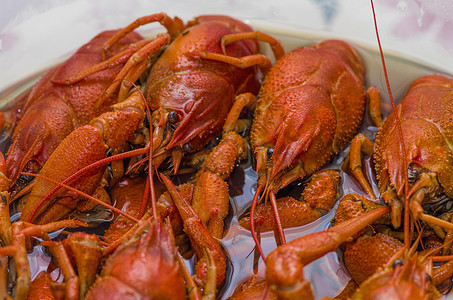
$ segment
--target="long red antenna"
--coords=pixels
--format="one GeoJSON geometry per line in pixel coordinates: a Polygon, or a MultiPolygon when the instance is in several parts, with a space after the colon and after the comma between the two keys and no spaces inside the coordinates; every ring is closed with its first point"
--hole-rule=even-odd
{"type": "MultiPolygon", "coordinates": [[[[392,106],[392,110],[395,111],[396,106],[394,100],[391,90],[389,82],[388,75],[383,52],[380,40],[377,23],[374,5],[373,0],[370,0],[372,9],[375,29],[378,44],[381,58],[384,75],[389,96],[392,106]]],[[[408,248],[410,243],[409,236],[409,199],[405,196],[409,193],[408,179],[408,175],[405,171],[405,178],[404,193],[405,197],[404,228],[404,243],[408,248]]],[[[403,170],[408,170],[408,163],[407,161],[403,134],[400,120],[399,116],[395,113],[395,118],[397,126],[398,132],[400,138],[401,152],[403,164],[403,170]]]]}
{"type": "Polygon", "coordinates": [[[101,165],[106,164],[113,161],[147,153],[148,149],[147,147],[133,150],[108,157],[91,164],[83,168],[76,172],[72,175],[61,182],[52,190],[44,197],[39,202],[34,209],[28,221],[31,222],[31,220],[38,210],[43,204],[44,202],[49,200],[51,196],[55,194],[59,189],[79,176],[85,172],[94,168],[101,165]]]}

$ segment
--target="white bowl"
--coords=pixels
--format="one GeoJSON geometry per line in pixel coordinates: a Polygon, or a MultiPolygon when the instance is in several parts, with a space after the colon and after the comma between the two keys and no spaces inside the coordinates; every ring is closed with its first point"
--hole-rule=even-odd
{"type": "MultiPolygon", "coordinates": [[[[171,16],[178,16],[185,21],[202,14],[226,14],[242,20],[260,29],[301,39],[301,45],[312,39],[331,38],[345,39],[361,47],[362,53],[377,53],[377,43],[370,3],[363,0],[281,0],[277,1],[263,0],[226,0],[208,1],[174,0],[170,1],[144,0],[128,1],[88,0],[70,1],[66,0],[34,1],[2,1],[0,5],[0,104],[8,101],[23,89],[21,84],[44,70],[68,57],[70,54],[100,31],[123,27],[142,15],[164,11],[171,16]],[[11,86],[19,87],[10,90],[11,86]]],[[[433,71],[453,74],[453,4],[448,0],[429,1],[425,0],[377,0],[375,4],[380,36],[384,52],[390,55],[389,77],[392,85],[400,96],[416,76],[433,71]]],[[[385,86],[379,57],[376,55],[367,62],[375,72],[375,75],[367,75],[367,79],[385,90],[385,86]]],[[[311,273],[308,278],[330,273],[335,280],[341,280],[333,289],[339,288],[347,278],[336,269],[328,270],[324,269],[319,273],[311,273]]],[[[315,289],[317,299],[323,296],[335,296],[318,284],[315,289]]],[[[141,32],[162,30],[159,24],[152,24],[139,28],[141,32]]],[[[307,232],[327,225],[329,221],[328,216],[309,228],[307,232]]],[[[319,268],[332,266],[330,261],[335,259],[331,256],[327,260],[318,264],[319,268]]],[[[225,297],[232,292],[233,286],[226,289],[225,297]]]]}

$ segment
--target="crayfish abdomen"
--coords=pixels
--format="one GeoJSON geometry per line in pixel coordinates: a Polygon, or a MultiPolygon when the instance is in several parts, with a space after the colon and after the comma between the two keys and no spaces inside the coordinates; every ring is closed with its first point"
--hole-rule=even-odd
{"type": "Polygon", "coordinates": [[[170,228],[162,223],[160,220],[152,220],[146,232],[142,234],[138,232],[112,254],[107,261],[101,273],[87,295],[87,299],[133,299],[183,299],[185,295],[184,279],[180,271],[177,259],[177,251],[174,244],[174,239],[170,228]]]}

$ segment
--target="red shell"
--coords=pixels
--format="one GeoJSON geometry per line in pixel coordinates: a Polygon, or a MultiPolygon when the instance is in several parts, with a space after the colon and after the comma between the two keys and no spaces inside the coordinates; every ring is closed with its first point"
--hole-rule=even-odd
{"type": "Polygon", "coordinates": [[[137,238],[132,238],[117,249],[108,259],[100,275],[88,293],[86,299],[185,299],[185,289],[184,280],[178,265],[177,256],[177,252],[171,232],[171,229],[164,225],[159,221],[153,219],[148,231],[137,238]]]}
{"type": "MultiPolygon", "coordinates": [[[[153,67],[149,76],[145,93],[152,110],[161,109],[176,111],[180,120],[170,142],[166,147],[167,149],[189,143],[194,150],[201,148],[213,137],[219,134],[236,95],[246,92],[257,93],[260,85],[261,74],[258,67],[251,67],[242,70],[229,64],[185,55],[185,53],[197,51],[205,51],[213,53],[222,53],[219,40],[223,36],[228,34],[246,31],[254,31],[251,27],[237,20],[224,16],[202,16],[197,19],[196,24],[188,28],[170,44],[153,67]]],[[[258,45],[256,41],[240,41],[226,47],[226,54],[235,57],[241,57],[258,53],[258,45]]]]}
{"type": "Polygon", "coordinates": [[[376,139],[374,156],[376,172],[381,193],[385,190],[389,184],[393,185],[400,196],[403,191],[404,182],[407,171],[401,158],[400,140],[396,126],[395,114],[399,115],[403,134],[407,160],[409,165],[413,163],[436,173],[445,193],[451,198],[453,194],[453,155],[451,146],[453,142],[453,78],[441,75],[434,74],[419,78],[413,82],[404,98],[397,106],[394,112],[390,114],[384,122],[382,127],[379,131],[376,139]]]}
{"type": "MultiPolygon", "coordinates": [[[[33,88],[24,107],[17,126],[12,137],[13,142],[8,151],[6,163],[7,169],[7,176],[14,181],[18,178],[20,173],[29,161],[36,161],[38,166],[42,166],[54,150],[68,134],[78,127],[86,124],[96,116],[109,109],[112,102],[106,103],[98,110],[94,109],[95,104],[105,90],[121,69],[121,66],[113,69],[107,69],[92,75],[71,86],[53,84],[52,81],[65,79],[89,67],[101,62],[101,45],[118,31],[106,31],[99,34],[86,44],[80,48],[69,59],[48,71],[33,88]]],[[[142,38],[137,33],[132,33],[122,39],[112,49],[111,53],[115,54],[123,50],[130,44],[138,41],[142,38]]]]}
{"type": "Polygon", "coordinates": [[[309,47],[302,47],[288,53],[275,64],[267,75],[260,91],[255,113],[255,118],[252,126],[251,139],[253,149],[260,147],[273,148],[272,160],[273,166],[272,177],[284,169],[293,166],[298,160],[302,160],[305,173],[310,174],[322,167],[354,136],[362,121],[365,101],[363,83],[364,67],[359,57],[353,48],[343,41],[329,40],[309,47]]]}

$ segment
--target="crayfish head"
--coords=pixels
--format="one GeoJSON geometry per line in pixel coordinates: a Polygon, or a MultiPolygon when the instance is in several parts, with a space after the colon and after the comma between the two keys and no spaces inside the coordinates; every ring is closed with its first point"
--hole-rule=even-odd
{"type": "MultiPolygon", "coordinates": [[[[187,143],[186,150],[196,151],[205,146],[209,141],[220,133],[227,116],[235,98],[235,92],[229,81],[222,77],[212,72],[204,71],[194,71],[188,73],[174,74],[164,80],[160,80],[153,81],[155,76],[159,77],[158,74],[151,74],[149,78],[145,93],[150,102],[150,107],[154,110],[153,115],[153,123],[163,128],[167,128],[168,142],[165,146],[165,150],[169,150],[177,146],[184,147],[187,143]]],[[[164,59],[168,55],[167,51],[164,52],[164,59]]],[[[163,138],[167,141],[167,136],[163,138]]]]}
{"type": "Polygon", "coordinates": [[[152,219],[149,224],[145,223],[137,229],[133,236],[119,247],[115,251],[106,262],[101,273],[87,295],[87,299],[99,299],[108,297],[114,295],[119,298],[125,298],[131,295],[141,298],[147,298],[160,299],[164,298],[179,299],[183,299],[185,295],[184,279],[180,271],[177,259],[177,252],[171,227],[164,224],[158,219],[152,219]]]}
{"type": "Polygon", "coordinates": [[[392,209],[392,224],[395,228],[399,228],[401,224],[402,214],[404,207],[404,198],[409,199],[409,205],[412,217],[416,219],[424,219],[425,213],[429,214],[431,222],[427,221],[445,228],[442,224],[437,224],[437,218],[442,214],[451,211],[451,200],[446,190],[439,180],[438,174],[415,163],[410,163],[408,169],[408,174],[407,178],[408,182],[408,191],[406,191],[398,185],[394,185],[388,182],[386,189],[381,195],[383,199],[392,209]]]}
{"type": "Polygon", "coordinates": [[[296,163],[283,168],[279,160],[275,158],[275,152],[273,147],[267,146],[260,146],[254,148],[256,163],[256,170],[258,174],[258,186],[262,186],[266,190],[272,191],[276,193],[281,189],[294,181],[305,178],[307,174],[304,169],[304,165],[302,160],[296,160],[296,163]]]}
{"type": "Polygon", "coordinates": [[[416,255],[408,258],[403,262],[399,261],[388,267],[376,273],[361,284],[359,288],[352,298],[363,299],[437,299],[441,297],[439,293],[428,279],[425,269],[425,265],[419,259],[416,255]]]}
{"type": "Polygon", "coordinates": [[[30,107],[27,112],[18,124],[13,135],[13,143],[8,150],[6,162],[6,175],[11,179],[13,184],[17,181],[20,176],[20,172],[27,166],[26,171],[30,171],[37,173],[42,166],[44,164],[61,141],[75,129],[76,122],[74,121],[74,114],[69,106],[65,105],[61,105],[61,98],[47,96],[44,100],[30,107]],[[32,168],[26,164],[30,163],[34,165],[32,168]]]}

